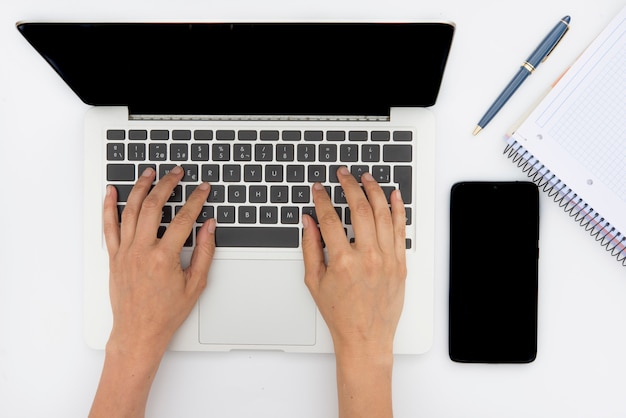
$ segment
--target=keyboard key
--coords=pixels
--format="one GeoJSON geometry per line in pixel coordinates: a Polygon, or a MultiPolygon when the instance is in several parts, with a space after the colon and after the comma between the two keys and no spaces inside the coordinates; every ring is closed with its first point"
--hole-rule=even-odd
{"type": "Polygon", "coordinates": [[[251,161],[252,157],[252,149],[251,144],[241,144],[233,147],[234,159],[236,161],[251,161]]]}
{"type": "Polygon", "coordinates": [[[380,159],[380,146],[376,144],[374,145],[363,145],[362,148],[362,157],[361,157],[363,162],[378,162],[380,159]]]}
{"type": "Polygon", "coordinates": [[[212,140],[213,138],[213,131],[211,130],[195,130],[194,133],[194,140],[212,140]]]}
{"type": "Polygon", "coordinates": [[[182,167],[184,171],[184,175],[181,181],[186,182],[196,182],[199,180],[198,169],[198,165],[192,164],[183,164],[182,167]]]}
{"type": "Polygon", "coordinates": [[[273,161],[273,147],[272,145],[262,144],[256,144],[255,147],[255,161],[273,161]]]}
{"type": "Polygon", "coordinates": [[[244,224],[253,224],[257,222],[256,211],[256,207],[252,206],[240,206],[238,210],[238,219],[239,223],[244,224]]]}
{"type": "Polygon", "coordinates": [[[241,165],[227,164],[223,166],[223,175],[222,177],[224,182],[241,182],[241,165]]]}
{"type": "Polygon", "coordinates": [[[262,177],[263,169],[261,165],[244,165],[244,182],[262,182],[262,177]]]}
{"type": "Polygon", "coordinates": [[[126,135],[126,134],[125,130],[107,130],[107,132],[106,136],[107,140],[124,140],[126,135]]]}
{"type": "Polygon", "coordinates": [[[228,203],[246,203],[246,186],[242,185],[234,185],[228,187],[228,203]]]}
{"type": "Polygon", "coordinates": [[[371,140],[374,141],[389,141],[390,139],[390,132],[388,131],[372,131],[371,134],[371,140]]]}
{"type": "Polygon", "coordinates": [[[196,220],[197,223],[203,223],[214,217],[214,207],[210,206],[203,206],[196,220]]]}
{"type": "Polygon", "coordinates": [[[283,166],[281,165],[267,165],[265,168],[265,181],[268,182],[282,182],[283,180],[283,166]]]}
{"type": "Polygon", "coordinates": [[[230,145],[222,144],[213,144],[212,149],[212,160],[215,161],[229,161],[230,159],[230,145]]]}
{"type": "Polygon", "coordinates": [[[235,138],[235,131],[233,130],[217,130],[216,133],[216,139],[219,140],[234,140],[235,138]]]}
{"type": "Polygon", "coordinates": [[[256,247],[269,248],[297,248],[299,245],[299,239],[300,231],[298,227],[217,227],[215,234],[216,247],[243,247],[252,248],[256,247]]]}
{"type": "Polygon", "coordinates": [[[300,183],[304,182],[305,165],[288,165],[286,168],[286,172],[287,182],[292,183],[296,182],[300,183]]]}
{"type": "Polygon", "coordinates": [[[349,134],[349,140],[352,141],[367,141],[368,137],[368,135],[367,131],[350,131],[349,134]]]}
{"type": "Polygon", "coordinates": [[[323,139],[323,132],[321,131],[305,131],[304,134],[304,140],[307,141],[322,141],[323,139]]]}
{"type": "Polygon", "coordinates": [[[300,161],[309,161],[307,162],[315,161],[315,145],[309,144],[299,144],[297,150],[297,160],[300,161]]]}
{"type": "Polygon", "coordinates": [[[391,170],[390,166],[386,166],[376,165],[372,167],[371,175],[375,178],[375,180],[379,183],[389,183],[391,180],[390,172],[391,170]]]}
{"type": "Polygon", "coordinates": [[[412,145],[385,145],[383,148],[383,162],[408,162],[412,161],[412,145]]]}
{"type": "Polygon", "coordinates": [[[217,222],[220,223],[234,223],[235,221],[235,207],[233,206],[221,206],[217,207],[217,222]]]}
{"type": "Polygon", "coordinates": [[[147,131],[145,130],[130,130],[129,133],[129,139],[132,140],[146,140],[147,138],[147,131]]]}
{"type": "Polygon", "coordinates": [[[393,140],[396,141],[412,141],[412,132],[410,131],[394,131],[393,136],[393,140]]]}
{"type": "Polygon", "coordinates": [[[175,140],[190,140],[191,138],[191,131],[189,130],[173,130],[172,133],[172,139],[175,140]]]}
{"type": "Polygon", "coordinates": [[[225,186],[223,185],[212,185],[210,191],[210,193],[207,199],[208,203],[221,203],[225,202],[225,186]]]}
{"type": "Polygon", "coordinates": [[[162,210],[162,214],[161,223],[170,223],[172,219],[172,207],[170,206],[164,206],[162,210]]]}
{"type": "Polygon", "coordinates": [[[270,191],[270,203],[289,203],[288,196],[288,186],[271,186],[270,191]]]}
{"type": "Polygon", "coordinates": [[[394,182],[398,183],[404,204],[412,204],[412,166],[395,166],[394,169],[394,182]]]}
{"type": "Polygon", "coordinates": [[[261,224],[278,224],[278,211],[277,207],[273,206],[269,207],[270,206],[264,206],[260,208],[259,220],[261,224]]]}
{"type": "Polygon", "coordinates": [[[132,185],[123,185],[115,184],[117,185],[112,185],[116,188],[117,192],[117,202],[127,202],[128,197],[133,187],[132,185]]]}
{"type": "Polygon", "coordinates": [[[191,144],[191,161],[209,161],[209,144],[191,144]]]}
{"type": "Polygon", "coordinates": [[[144,143],[129,143],[128,148],[128,159],[131,161],[144,161],[146,158],[145,153],[146,147],[144,143]]]}
{"type": "Polygon", "coordinates": [[[337,146],[334,144],[323,144],[319,146],[319,162],[337,162],[337,146]]]}
{"type": "Polygon", "coordinates": [[[292,194],[291,203],[310,203],[310,190],[309,186],[292,186],[292,194]]]}
{"type": "Polygon", "coordinates": [[[242,130],[238,132],[238,138],[239,140],[248,141],[253,141],[257,139],[257,132],[253,130],[242,130]]]}
{"type": "Polygon", "coordinates": [[[161,164],[159,167],[159,173],[158,178],[161,179],[167,175],[175,166],[174,164],[161,164]]]}
{"type": "Polygon", "coordinates": [[[310,165],[308,168],[308,182],[312,183],[317,182],[325,182],[326,180],[326,167],[321,165],[310,165]]]}
{"type": "Polygon", "coordinates": [[[205,164],[201,166],[201,178],[203,182],[209,182],[213,183],[219,181],[219,166],[216,164],[205,164]]]}
{"type": "Polygon", "coordinates": [[[173,190],[168,201],[169,202],[182,202],[183,198],[182,185],[177,185],[173,190]]]}
{"type": "Polygon", "coordinates": [[[249,199],[250,203],[267,203],[267,186],[250,186],[249,193],[249,199]]]}
{"type": "Polygon", "coordinates": [[[360,184],[361,180],[361,177],[364,173],[369,171],[369,167],[365,165],[352,165],[350,169],[351,173],[360,184]]]}
{"type": "Polygon", "coordinates": [[[346,136],[345,131],[328,131],[327,134],[327,140],[330,141],[344,141],[346,136]]]}
{"type": "Polygon", "coordinates": [[[299,224],[299,211],[298,207],[287,206],[289,207],[281,207],[281,224],[299,224]]]}
{"type": "Polygon", "coordinates": [[[340,148],[340,161],[345,162],[357,162],[358,160],[358,149],[357,145],[349,145],[345,144],[347,145],[341,145],[340,148]]]}
{"type": "Polygon", "coordinates": [[[123,143],[107,143],[107,161],[123,161],[125,158],[125,147],[123,143]]]}
{"type": "Polygon", "coordinates": [[[165,161],[167,157],[167,145],[164,143],[153,143],[149,145],[149,161],[165,161]]]}
{"type": "Polygon", "coordinates": [[[276,160],[281,162],[286,161],[294,161],[294,146],[290,144],[280,144],[276,146],[276,160]]]}
{"type": "Polygon", "coordinates": [[[170,146],[170,159],[173,161],[188,161],[188,148],[187,144],[172,143],[170,146]]]}
{"type": "Polygon", "coordinates": [[[279,138],[279,131],[261,131],[260,134],[260,139],[263,141],[277,141],[279,138]]]}
{"type": "Polygon", "coordinates": [[[135,164],[107,164],[107,181],[135,181],[135,164]]]}
{"type": "Polygon", "coordinates": [[[168,140],[169,138],[169,131],[167,130],[151,130],[150,133],[150,139],[153,140],[168,140]]]}
{"type": "Polygon", "coordinates": [[[285,141],[300,141],[301,139],[301,131],[283,131],[282,135],[282,139],[285,141]]]}

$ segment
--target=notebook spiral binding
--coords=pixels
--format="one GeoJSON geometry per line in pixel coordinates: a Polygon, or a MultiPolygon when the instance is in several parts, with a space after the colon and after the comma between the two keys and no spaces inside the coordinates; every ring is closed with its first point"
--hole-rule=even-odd
{"type": "Polygon", "coordinates": [[[586,203],[571,189],[530,153],[524,149],[522,145],[515,141],[506,146],[504,154],[526,174],[529,179],[533,182],[566,212],[577,223],[583,228],[620,263],[626,267],[626,237],[622,232],[618,231],[596,211],[586,203]]]}

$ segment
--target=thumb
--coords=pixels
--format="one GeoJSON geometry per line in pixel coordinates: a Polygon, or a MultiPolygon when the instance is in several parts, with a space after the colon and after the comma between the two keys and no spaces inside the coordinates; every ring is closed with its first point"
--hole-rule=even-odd
{"type": "Polygon", "coordinates": [[[215,219],[209,219],[199,229],[196,237],[197,241],[191,259],[190,264],[186,270],[188,279],[187,283],[187,287],[199,296],[202,291],[206,286],[208,273],[215,251],[215,233],[216,223],[215,219]]]}
{"type": "Polygon", "coordinates": [[[312,218],[308,215],[303,215],[302,220],[304,230],[303,232],[302,245],[305,273],[304,282],[315,299],[320,280],[323,276],[326,270],[326,266],[323,251],[320,232],[312,218]]]}

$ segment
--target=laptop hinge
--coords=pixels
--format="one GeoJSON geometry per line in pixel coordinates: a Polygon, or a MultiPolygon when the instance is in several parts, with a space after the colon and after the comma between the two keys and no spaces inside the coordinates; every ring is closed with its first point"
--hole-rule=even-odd
{"type": "Polygon", "coordinates": [[[346,115],[286,115],[282,116],[276,115],[151,115],[139,115],[129,114],[129,120],[158,121],[258,121],[305,121],[309,122],[350,121],[369,121],[367,122],[378,121],[385,122],[390,120],[389,115],[372,116],[346,115]]]}

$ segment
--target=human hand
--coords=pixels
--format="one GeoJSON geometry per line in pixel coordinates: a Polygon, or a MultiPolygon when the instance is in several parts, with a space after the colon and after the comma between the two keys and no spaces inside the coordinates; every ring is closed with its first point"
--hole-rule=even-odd
{"type": "Polygon", "coordinates": [[[350,208],[355,240],[354,244],[349,243],[341,223],[324,188],[320,184],[313,185],[313,196],[321,232],[328,251],[328,263],[325,262],[319,231],[311,217],[303,216],[304,228],[303,246],[305,269],[305,282],[330,330],[337,355],[364,356],[391,355],[394,336],[403,306],[406,272],[405,243],[405,211],[399,190],[394,191],[391,196],[391,212],[384,193],[372,176],[368,172],[361,177],[367,197],[363,194],[360,186],[346,168],[338,169],[338,176],[350,208]]]}
{"type": "Polygon", "coordinates": [[[105,199],[103,219],[106,243],[109,254],[110,284],[110,296],[114,322],[109,343],[119,349],[160,357],[166,349],[174,333],[188,316],[205,286],[215,247],[214,240],[215,220],[211,219],[202,226],[197,235],[197,241],[189,266],[184,270],[180,263],[180,252],[209,193],[210,187],[207,183],[200,184],[174,218],[161,239],[156,238],[163,207],[183,175],[183,170],[177,166],[151,189],[155,176],[154,169],[147,169],[138,180],[129,196],[123,212],[121,226],[118,220],[117,209],[117,194],[114,187],[109,186],[105,199]]]}

